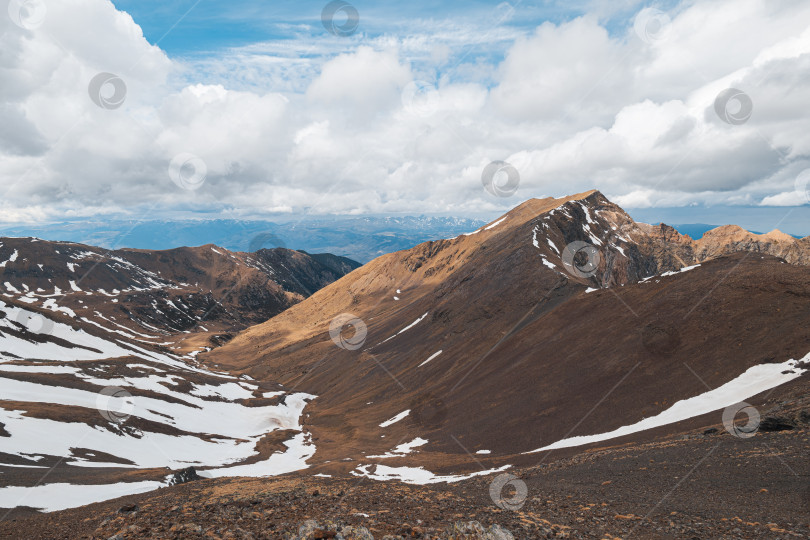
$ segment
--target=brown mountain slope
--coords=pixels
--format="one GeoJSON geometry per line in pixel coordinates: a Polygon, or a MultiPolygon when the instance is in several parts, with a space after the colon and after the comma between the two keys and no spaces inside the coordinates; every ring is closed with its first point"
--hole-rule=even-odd
{"type": "MultiPolygon", "coordinates": [[[[666,227],[640,226],[597,191],[560,199],[531,200],[471,235],[423,244],[410,250],[381,257],[269,321],[243,332],[225,347],[204,356],[204,362],[316,394],[307,424],[319,449],[311,464],[348,458],[365,463],[447,466],[471,462],[464,451],[491,450],[482,460],[487,466],[521,462],[523,453],[571,436],[604,433],[661,412],[679,400],[692,397],[730,381],[756,364],[801,358],[810,351],[810,335],[805,325],[810,288],[807,269],[751,252],[716,259],[676,276],[670,273],[696,262],[694,242],[666,227]],[[369,331],[361,349],[339,348],[329,336],[330,322],[345,312],[363,321],[369,331]],[[385,461],[364,458],[364,454],[381,454],[418,436],[428,440],[416,456],[385,461]],[[592,268],[580,262],[580,272],[568,272],[565,247],[575,241],[593,245],[592,268]],[[378,425],[407,410],[411,413],[388,427],[378,425]],[[585,293],[586,287],[605,290],[585,293]]],[[[349,324],[343,337],[351,343],[354,338],[349,324]]]]}
{"type": "MultiPolygon", "coordinates": [[[[733,229],[705,255],[700,244],[664,225],[637,224],[619,207],[593,191],[561,199],[530,200],[476,232],[380,257],[211,352],[184,362],[170,351],[150,357],[118,340],[115,359],[38,362],[18,360],[0,364],[0,417],[0,475],[12,491],[0,492],[0,500],[19,517],[50,502],[36,498],[44,464],[50,483],[97,484],[149,480],[154,490],[170,469],[194,465],[204,475],[224,476],[126,498],[141,507],[110,514],[125,503],[106,503],[0,527],[13,535],[32,527],[41,538],[79,532],[99,537],[232,536],[281,537],[311,518],[368,526],[377,538],[389,532],[411,537],[415,521],[434,538],[459,518],[506,526],[519,537],[704,537],[773,536],[774,530],[807,528],[795,515],[807,474],[808,377],[810,278],[806,268],[768,254],[789,241],[777,233],[753,239],[733,229]],[[722,410],[743,398],[763,414],[762,432],[750,440],[727,433],[722,410]],[[493,485],[506,469],[526,482],[529,494],[522,511],[501,511],[493,485]],[[126,421],[109,419],[94,397],[105,385],[123,385],[135,399],[126,421]],[[271,476],[291,472],[277,479],[243,480],[228,476],[271,476]],[[397,479],[433,486],[409,486],[375,481],[397,479]],[[33,441],[30,433],[66,433],[33,441]],[[11,495],[28,486],[26,501],[11,495]]],[[[149,268],[147,276],[219,293],[241,282],[229,268],[240,255],[209,251],[179,252],[149,268]],[[205,269],[197,281],[190,278],[194,269],[205,269]]],[[[36,333],[19,322],[26,291],[21,291],[0,310],[0,331],[36,340],[36,333]]],[[[98,294],[101,304],[123,299],[121,290],[98,294]]],[[[310,288],[299,271],[287,292],[310,288]]],[[[266,259],[268,275],[291,263],[266,259]]],[[[803,257],[805,240],[789,244],[803,257]]]]}

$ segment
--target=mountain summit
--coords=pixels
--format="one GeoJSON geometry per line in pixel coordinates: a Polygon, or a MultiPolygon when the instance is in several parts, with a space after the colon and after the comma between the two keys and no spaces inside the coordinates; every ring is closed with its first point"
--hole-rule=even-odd
{"type": "Polygon", "coordinates": [[[278,382],[319,396],[310,407],[306,426],[319,441],[318,458],[333,463],[349,457],[355,462],[341,467],[346,472],[367,470],[360,449],[379,455],[391,450],[391,440],[427,439],[417,458],[401,462],[442,468],[465,459],[451,434],[471,451],[491,450],[484,461],[494,467],[523,462],[525,453],[576,436],[608,432],[666,412],[672,403],[697,396],[734,379],[767,358],[776,363],[805,357],[810,350],[805,320],[808,292],[808,241],[777,235],[728,234],[721,227],[697,242],[667,226],[640,224],[596,190],[557,199],[532,199],[474,232],[380,257],[277,316],[240,334],[229,344],[202,357],[212,366],[278,382]],[[587,411],[620,380],[622,384],[591,414],[587,411]],[[380,426],[406,410],[408,420],[380,426]],[[685,362],[701,374],[702,381],[683,366],[685,362]],[[335,341],[335,324],[346,328],[335,341]]]}

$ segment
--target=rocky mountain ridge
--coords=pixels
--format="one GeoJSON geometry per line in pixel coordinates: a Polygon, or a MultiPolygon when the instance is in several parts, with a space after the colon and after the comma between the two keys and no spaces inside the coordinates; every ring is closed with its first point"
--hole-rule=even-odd
{"type": "Polygon", "coordinates": [[[2,297],[56,316],[123,331],[136,336],[158,333],[162,342],[214,336],[233,333],[271,317],[361,265],[351,260],[326,254],[315,255],[279,248],[249,253],[233,252],[211,245],[162,251],[124,249],[111,251],[96,247],[64,242],[52,242],[29,238],[0,238],[0,286],[2,297]]]}

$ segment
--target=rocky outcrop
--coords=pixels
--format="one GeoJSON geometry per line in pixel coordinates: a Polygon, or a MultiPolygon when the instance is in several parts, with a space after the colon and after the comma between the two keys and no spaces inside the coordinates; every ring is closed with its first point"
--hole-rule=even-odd
{"type": "Polygon", "coordinates": [[[198,480],[201,478],[194,467],[188,467],[177,472],[173,474],[168,484],[171,486],[178,485],[198,480]]]}
{"type": "Polygon", "coordinates": [[[774,230],[766,234],[755,234],[735,225],[725,225],[706,232],[703,237],[694,243],[697,262],[737,252],[747,252],[771,255],[782,258],[793,264],[807,264],[810,244],[806,243],[803,247],[797,239],[778,230],[774,230]]]}
{"type": "MultiPolygon", "coordinates": [[[[557,208],[542,213],[532,220],[534,240],[542,251],[551,250],[545,258],[561,254],[567,246],[587,244],[593,247],[595,270],[585,272],[589,284],[607,287],[636,282],[654,275],[674,271],[739,252],[775,256],[795,265],[810,265],[810,237],[798,239],[776,230],[766,234],[754,234],[735,225],[727,225],[708,231],[699,241],[681,234],[674,228],[663,223],[656,225],[635,222],[623,209],[608,200],[598,190],[562,202],[557,208]]],[[[517,213],[517,209],[506,216],[517,213]]]]}

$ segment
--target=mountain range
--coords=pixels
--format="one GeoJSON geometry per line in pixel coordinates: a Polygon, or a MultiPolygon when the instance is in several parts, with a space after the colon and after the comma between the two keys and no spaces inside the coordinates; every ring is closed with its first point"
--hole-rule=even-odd
{"type": "Polygon", "coordinates": [[[806,461],[810,420],[809,367],[810,237],[798,239],[777,231],[757,235],[732,225],[712,229],[695,240],[668,226],[639,223],[596,190],[558,199],[532,199],[473,231],[380,256],[361,266],[344,258],[278,249],[236,254],[212,245],[163,251],[117,250],[22,239],[0,240],[0,279],[6,288],[0,309],[0,507],[8,508],[0,533],[136,537],[409,538],[787,537],[807,534],[810,523],[810,464],[806,461]]]}

